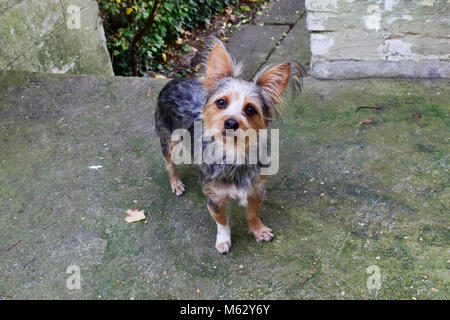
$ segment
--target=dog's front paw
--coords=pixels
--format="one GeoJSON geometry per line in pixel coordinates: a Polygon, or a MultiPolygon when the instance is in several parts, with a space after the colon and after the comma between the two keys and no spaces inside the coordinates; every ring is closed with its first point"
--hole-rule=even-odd
{"type": "Polygon", "coordinates": [[[230,251],[231,247],[231,239],[230,241],[216,242],[216,244],[215,246],[218,251],[223,254],[227,254],[230,251]]]}
{"type": "Polygon", "coordinates": [[[178,196],[182,195],[185,191],[185,186],[182,182],[181,180],[176,180],[172,182],[171,183],[172,192],[178,196]]]}
{"type": "Polygon", "coordinates": [[[230,251],[231,247],[231,231],[229,225],[223,225],[217,224],[218,228],[217,231],[216,244],[215,246],[218,251],[223,254],[227,254],[230,251]]]}
{"type": "Polygon", "coordinates": [[[274,238],[274,236],[271,229],[263,225],[256,229],[250,229],[250,233],[252,233],[255,238],[257,242],[270,241],[274,238]]]}

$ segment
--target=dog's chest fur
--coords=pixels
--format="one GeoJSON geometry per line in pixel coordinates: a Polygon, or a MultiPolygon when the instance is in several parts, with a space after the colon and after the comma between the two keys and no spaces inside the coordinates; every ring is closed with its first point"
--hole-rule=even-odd
{"type": "Polygon", "coordinates": [[[260,165],[256,164],[200,164],[198,166],[201,179],[203,183],[213,182],[220,185],[232,185],[239,189],[249,189],[253,184],[259,180],[260,174],[260,165]]]}
{"type": "Polygon", "coordinates": [[[214,193],[218,196],[225,198],[225,197],[238,200],[240,205],[246,206],[247,202],[247,197],[254,184],[258,182],[260,177],[260,165],[246,165],[224,164],[201,164],[197,167],[199,168],[200,176],[203,186],[208,184],[214,186],[214,193]]]}

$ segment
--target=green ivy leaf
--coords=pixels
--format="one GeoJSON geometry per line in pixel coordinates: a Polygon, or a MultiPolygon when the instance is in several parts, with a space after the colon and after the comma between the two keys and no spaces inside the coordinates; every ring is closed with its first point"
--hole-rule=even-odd
{"type": "Polygon", "coordinates": [[[191,50],[191,46],[190,46],[187,44],[186,44],[182,46],[182,50],[186,52],[189,52],[191,50]]]}

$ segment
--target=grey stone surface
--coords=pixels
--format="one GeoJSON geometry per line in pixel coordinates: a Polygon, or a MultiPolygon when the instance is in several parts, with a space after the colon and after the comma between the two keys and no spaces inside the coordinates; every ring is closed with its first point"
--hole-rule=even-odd
{"type": "Polygon", "coordinates": [[[243,78],[248,79],[256,73],[258,69],[265,61],[268,56],[273,50],[278,42],[282,39],[284,34],[289,30],[289,27],[284,25],[266,25],[262,26],[256,25],[245,25],[234,34],[226,45],[230,52],[238,62],[243,61],[243,78]]]}
{"type": "Polygon", "coordinates": [[[448,187],[449,146],[448,141],[450,80],[418,81],[395,80],[325,81],[305,78],[302,96],[284,99],[283,121],[275,121],[271,127],[280,129],[280,171],[269,178],[261,215],[264,222],[275,231],[274,242],[257,243],[249,233],[243,209],[234,203],[229,208],[233,247],[227,256],[220,255],[214,247],[216,225],[208,213],[195,168],[187,165],[179,166],[180,175],[188,190],[181,198],[172,195],[158,140],[154,132],[153,114],[157,95],[167,80],[156,79],[60,75],[8,72],[1,77],[0,97],[0,299],[414,299],[448,299],[449,192],[448,187]],[[66,288],[67,268],[74,264],[80,266],[81,290],[66,288]],[[367,268],[374,265],[381,269],[381,285],[379,290],[369,290],[367,268]],[[126,209],[145,209],[147,220],[127,225],[124,220],[126,209]],[[378,110],[356,108],[361,106],[379,106],[378,110]],[[368,124],[360,124],[366,119],[376,119],[368,124]]]}
{"type": "Polygon", "coordinates": [[[312,76],[320,74],[322,78],[327,74],[341,78],[383,76],[416,77],[428,77],[428,75],[439,75],[443,77],[448,77],[447,66],[450,60],[450,14],[450,2],[433,0],[421,1],[393,0],[377,1],[306,0],[307,15],[307,26],[311,33],[311,48],[313,64],[312,76]],[[379,73],[373,68],[380,66],[379,73]],[[437,64],[440,71],[436,72],[437,64]],[[387,71],[388,66],[393,69],[387,71]],[[364,69],[368,70],[364,76],[364,69]],[[321,70],[314,71],[315,67],[321,70]],[[331,69],[326,71],[328,65],[331,69]],[[360,61],[359,67],[356,61],[360,61]]]}
{"type": "Polygon", "coordinates": [[[305,9],[304,0],[272,0],[268,5],[267,9],[263,11],[261,16],[257,17],[256,23],[277,24],[295,24],[305,9]]]}
{"type": "Polygon", "coordinates": [[[113,75],[112,66],[106,46],[106,41],[98,10],[98,6],[95,0],[78,0],[70,1],[62,0],[40,1],[24,0],[11,5],[8,1],[3,4],[4,11],[0,13],[0,70],[20,70],[41,72],[108,75],[113,75]],[[67,26],[66,21],[70,16],[67,11],[70,5],[77,5],[80,9],[80,29],[72,29],[67,26]]]}
{"type": "Polygon", "coordinates": [[[0,0],[0,14],[7,10],[13,6],[20,3],[21,2],[25,0],[0,0]]]}
{"type": "Polygon", "coordinates": [[[389,78],[450,78],[450,61],[431,60],[413,61],[400,61],[396,62],[388,61],[351,61],[347,60],[327,61],[317,61],[313,63],[313,68],[311,75],[316,78],[323,79],[357,79],[374,77],[389,78]],[[345,74],[343,70],[350,70],[345,74]]]}
{"type": "Polygon", "coordinates": [[[40,41],[51,31],[64,23],[64,15],[59,0],[39,1],[31,1],[23,1],[15,5],[5,12],[0,15],[0,69],[4,69],[23,53],[33,49],[39,45],[40,41]]]}
{"type": "Polygon", "coordinates": [[[266,64],[277,63],[286,60],[295,60],[299,62],[307,69],[309,69],[310,59],[311,61],[310,40],[310,32],[306,28],[306,15],[304,15],[289,32],[280,44],[270,56],[266,64]]]}
{"type": "Polygon", "coordinates": [[[296,60],[300,62],[308,69],[311,60],[310,43],[310,34],[306,27],[306,16],[304,13],[304,1],[283,0],[270,2],[269,7],[264,11],[264,15],[257,18],[257,25],[247,25],[232,36],[227,46],[232,54],[240,61],[244,61],[244,69],[243,76],[247,79],[256,74],[256,72],[266,65],[281,62],[287,60],[296,60]]]}
{"type": "MultiPolygon", "coordinates": [[[[43,299],[96,297],[94,288],[102,278],[100,264],[110,258],[106,237],[116,237],[123,231],[118,231],[114,224],[126,226],[120,197],[105,194],[105,187],[116,185],[121,194],[126,194],[126,175],[113,177],[105,184],[104,176],[110,169],[138,173],[144,181],[148,178],[148,160],[138,149],[137,143],[157,143],[153,127],[153,113],[156,96],[167,80],[111,77],[99,78],[88,76],[41,75],[26,73],[7,72],[3,74],[0,96],[0,188],[2,195],[0,202],[0,266],[1,272],[0,293],[23,291],[14,297],[43,299]],[[70,290],[66,287],[67,267],[77,265],[81,270],[81,290],[70,290]],[[126,154],[138,156],[141,163],[129,168],[126,154]],[[88,280],[95,274],[99,274],[96,281],[88,280]],[[88,168],[97,165],[103,166],[98,170],[88,168]],[[17,247],[7,250],[17,242],[17,247]],[[20,153],[20,157],[10,163],[20,153]],[[147,96],[151,87],[151,95],[147,96]]],[[[146,202],[157,194],[153,188],[144,187],[146,202]]],[[[124,206],[141,206],[132,200],[142,201],[140,196],[129,193],[131,201],[124,206]]],[[[152,150],[158,161],[156,144],[152,150]]],[[[114,264],[120,265],[119,257],[114,264]]]]}

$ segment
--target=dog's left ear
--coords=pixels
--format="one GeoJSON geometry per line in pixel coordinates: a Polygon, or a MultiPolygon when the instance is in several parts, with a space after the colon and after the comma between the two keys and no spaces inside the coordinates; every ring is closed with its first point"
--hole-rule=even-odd
{"type": "Polygon", "coordinates": [[[291,62],[283,62],[285,63],[278,64],[274,66],[269,66],[268,68],[264,69],[255,76],[254,82],[261,87],[265,94],[265,95],[269,97],[271,103],[274,107],[281,102],[281,96],[284,91],[288,85],[291,74],[291,62]]]}
{"type": "Polygon", "coordinates": [[[228,52],[223,44],[220,40],[214,39],[212,49],[207,60],[206,67],[206,71],[205,88],[210,89],[217,85],[223,78],[230,77],[235,77],[239,71],[239,65],[236,66],[234,61],[232,57],[228,52]]]}

